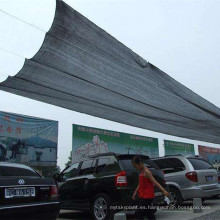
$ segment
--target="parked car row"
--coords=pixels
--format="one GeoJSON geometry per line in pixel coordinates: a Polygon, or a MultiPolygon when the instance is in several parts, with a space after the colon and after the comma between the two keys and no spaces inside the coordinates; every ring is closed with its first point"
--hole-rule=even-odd
{"type": "MultiPolygon", "coordinates": [[[[77,162],[68,167],[56,177],[59,186],[61,207],[62,209],[83,210],[91,211],[93,215],[96,219],[104,219],[111,216],[114,212],[108,208],[115,205],[135,205],[135,203],[131,198],[134,191],[138,183],[138,173],[132,165],[131,160],[136,155],[117,155],[113,153],[109,153],[90,157],[77,162]]],[[[201,198],[204,200],[210,197],[220,195],[220,188],[218,182],[218,174],[215,168],[209,162],[198,156],[187,157],[180,155],[174,155],[150,159],[148,156],[142,156],[145,164],[151,171],[156,180],[170,192],[172,205],[176,206],[181,205],[184,201],[196,198],[201,198]]],[[[155,193],[156,197],[154,203],[162,203],[164,199],[161,192],[155,186],[155,193]]]]}
{"type": "MultiPolygon", "coordinates": [[[[131,164],[132,158],[136,155],[119,155],[112,153],[107,153],[88,157],[74,163],[67,167],[60,173],[54,175],[54,180],[45,178],[33,169],[27,166],[23,165],[1,162],[0,167],[0,213],[8,216],[13,213],[26,212],[29,220],[33,216],[39,214],[46,219],[56,219],[59,213],[60,208],[71,210],[90,211],[95,219],[99,220],[110,219],[119,206],[135,206],[137,200],[132,200],[133,193],[138,184],[138,173],[131,164]]],[[[181,205],[184,201],[199,197],[204,199],[209,197],[216,196],[220,194],[219,176],[216,170],[210,163],[200,157],[186,157],[179,155],[174,155],[151,159],[146,156],[142,156],[142,160],[151,171],[155,179],[170,192],[172,204],[176,206],[181,205]]],[[[155,186],[155,198],[154,203],[164,203],[164,197],[160,191],[155,186]]]]}

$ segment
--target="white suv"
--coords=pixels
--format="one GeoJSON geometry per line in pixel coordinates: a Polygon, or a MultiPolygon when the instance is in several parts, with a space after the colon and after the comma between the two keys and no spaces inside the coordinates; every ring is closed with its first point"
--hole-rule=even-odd
{"type": "Polygon", "coordinates": [[[169,188],[170,193],[173,199],[173,205],[177,206],[182,204],[186,200],[190,200],[194,198],[206,198],[218,195],[220,195],[220,188],[218,182],[218,174],[216,170],[209,162],[198,156],[188,157],[183,156],[179,155],[171,155],[173,156],[168,156],[157,158],[152,159],[157,166],[164,172],[165,176],[166,183],[169,188]]]}

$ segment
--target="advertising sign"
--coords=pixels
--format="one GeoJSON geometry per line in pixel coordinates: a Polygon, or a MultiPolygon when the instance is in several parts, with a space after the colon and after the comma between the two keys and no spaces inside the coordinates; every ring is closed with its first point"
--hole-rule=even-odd
{"type": "Polygon", "coordinates": [[[58,126],[58,122],[54,121],[31,117],[15,114],[10,113],[0,112],[0,161],[16,162],[36,166],[52,166],[56,165],[57,157],[58,126]]]}
{"type": "Polygon", "coordinates": [[[172,141],[168,140],[164,140],[165,154],[165,155],[169,155],[180,154],[184,156],[193,155],[195,155],[194,148],[194,144],[185,143],[172,141]]]}
{"type": "Polygon", "coordinates": [[[73,125],[73,144],[72,148],[73,156],[73,161],[76,161],[82,158],[97,154],[111,152],[122,154],[136,154],[147,155],[151,157],[155,157],[159,156],[158,143],[158,139],[156,138],[141,136],[137,135],[118,132],[114,131],[106,130],[78,125],[73,125]]]}
{"type": "Polygon", "coordinates": [[[204,146],[199,145],[198,148],[199,155],[203,157],[203,158],[207,160],[215,166],[213,167],[220,167],[220,148],[215,148],[204,146]]]}

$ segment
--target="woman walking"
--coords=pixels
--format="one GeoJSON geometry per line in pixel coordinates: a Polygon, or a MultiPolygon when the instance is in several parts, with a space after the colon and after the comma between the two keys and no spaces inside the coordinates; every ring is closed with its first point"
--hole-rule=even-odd
{"type": "Polygon", "coordinates": [[[139,178],[139,183],[132,197],[134,200],[136,196],[138,193],[138,195],[140,199],[138,205],[138,207],[135,212],[135,218],[137,219],[141,219],[143,220],[145,215],[150,220],[154,220],[156,219],[154,215],[155,210],[152,206],[152,202],[154,197],[154,185],[159,188],[162,192],[164,196],[169,196],[169,193],[156,181],[151,172],[147,167],[145,167],[143,162],[142,161],[140,156],[135,156],[132,160],[132,164],[136,169],[140,171],[139,178]]]}

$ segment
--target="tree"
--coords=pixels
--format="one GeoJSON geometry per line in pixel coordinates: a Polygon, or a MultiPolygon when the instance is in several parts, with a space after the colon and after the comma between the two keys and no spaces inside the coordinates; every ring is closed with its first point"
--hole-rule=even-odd
{"type": "Polygon", "coordinates": [[[71,149],[69,156],[68,155],[68,160],[66,164],[65,162],[65,166],[70,166],[72,162],[72,151],[71,149]]]}

